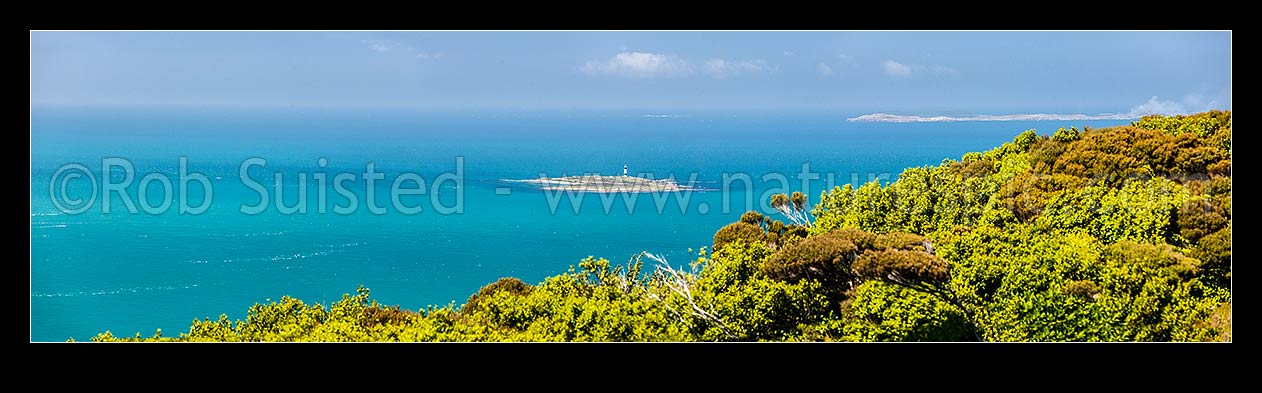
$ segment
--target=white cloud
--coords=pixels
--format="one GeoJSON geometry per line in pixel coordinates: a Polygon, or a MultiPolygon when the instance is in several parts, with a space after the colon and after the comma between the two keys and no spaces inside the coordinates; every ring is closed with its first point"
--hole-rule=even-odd
{"type": "Polygon", "coordinates": [[[777,71],[777,67],[771,66],[764,60],[738,60],[710,59],[705,62],[703,68],[705,72],[714,78],[719,79],[738,76],[742,75],[764,73],[773,73],[777,71]]]}
{"type": "Polygon", "coordinates": [[[1168,100],[1159,100],[1157,96],[1152,96],[1149,100],[1144,103],[1132,107],[1130,112],[1131,114],[1141,116],[1151,114],[1184,114],[1189,113],[1182,103],[1168,100]]]}
{"type": "Polygon", "coordinates": [[[938,65],[905,64],[891,60],[887,60],[881,64],[884,72],[890,76],[905,78],[917,75],[923,75],[925,74],[939,76],[957,76],[960,74],[958,70],[950,67],[938,65]]]}
{"type": "Polygon", "coordinates": [[[794,56],[795,54],[795,52],[785,50],[787,51],[783,51],[783,55],[786,56],[794,56]]]}
{"type": "Polygon", "coordinates": [[[746,60],[734,60],[715,58],[704,61],[694,67],[694,63],[674,55],[643,52],[621,52],[606,60],[589,60],[579,67],[579,71],[594,76],[606,76],[640,78],[667,77],[682,77],[703,74],[718,79],[765,73],[775,73],[779,68],[762,59],[746,60]]]}
{"type": "Polygon", "coordinates": [[[622,52],[605,61],[591,60],[587,61],[579,70],[590,75],[602,75],[624,77],[664,77],[683,76],[691,73],[692,69],[688,62],[672,55],[642,52],[622,52]]]}
{"type": "Polygon", "coordinates": [[[837,56],[839,60],[846,61],[853,61],[854,57],[850,55],[843,53],[837,56]]]}
{"type": "Polygon", "coordinates": [[[1221,109],[1218,100],[1210,100],[1201,95],[1193,94],[1185,95],[1181,101],[1167,100],[1161,100],[1158,96],[1153,96],[1147,101],[1131,108],[1130,115],[1137,118],[1145,115],[1156,114],[1170,115],[1181,114],[1188,114],[1206,111],[1213,109],[1221,109]]]}
{"type": "Polygon", "coordinates": [[[643,114],[639,117],[646,118],[684,118],[689,117],[689,115],[675,114],[643,114]]]}
{"type": "Polygon", "coordinates": [[[395,45],[390,44],[372,40],[361,40],[361,43],[367,45],[369,49],[379,52],[386,52],[390,51],[395,48],[395,45]]]}
{"type": "Polygon", "coordinates": [[[882,68],[885,73],[890,76],[907,78],[912,75],[912,69],[911,67],[892,60],[887,60],[882,63],[882,68]]]}
{"type": "Polygon", "coordinates": [[[825,76],[829,76],[833,75],[833,69],[829,66],[821,62],[816,65],[816,68],[821,75],[825,76]]]}
{"type": "Polygon", "coordinates": [[[400,53],[404,55],[410,55],[415,58],[425,60],[435,60],[445,56],[444,53],[419,51],[415,47],[393,42],[387,42],[368,39],[359,41],[369,49],[381,53],[385,53],[389,52],[400,53]]]}

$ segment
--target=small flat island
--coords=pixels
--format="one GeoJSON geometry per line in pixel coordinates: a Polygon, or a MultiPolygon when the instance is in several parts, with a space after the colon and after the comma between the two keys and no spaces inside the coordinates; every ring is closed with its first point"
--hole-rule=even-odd
{"type": "Polygon", "coordinates": [[[623,174],[610,176],[595,174],[589,174],[577,176],[550,177],[542,177],[538,179],[516,180],[505,180],[510,181],[536,184],[545,190],[559,190],[604,193],[639,192],[669,192],[691,190],[699,190],[689,185],[682,185],[671,179],[653,179],[631,176],[627,174],[627,168],[624,164],[623,174]]]}

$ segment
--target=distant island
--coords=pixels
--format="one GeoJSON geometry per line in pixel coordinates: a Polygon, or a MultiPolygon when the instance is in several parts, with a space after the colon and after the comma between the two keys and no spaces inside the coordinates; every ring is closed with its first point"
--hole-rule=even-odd
{"type": "Polygon", "coordinates": [[[520,180],[505,180],[507,181],[537,184],[544,190],[559,190],[604,193],[637,192],[670,192],[696,189],[690,186],[679,184],[672,179],[651,179],[622,175],[613,176],[595,175],[582,175],[580,176],[573,176],[520,180]]]}
{"type": "Polygon", "coordinates": [[[1084,121],[1095,120],[1126,120],[1138,118],[1136,114],[1116,113],[1106,113],[1095,115],[1042,113],[1028,114],[988,115],[961,116],[957,117],[949,116],[929,116],[897,115],[885,113],[874,113],[846,119],[850,122],[889,122],[898,123],[921,122],[956,122],[979,121],[1084,121]]]}
{"type": "Polygon", "coordinates": [[[538,184],[543,190],[558,190],[602,193],[643,192],[670,192],[692,190],[699,190],[691,185],[680,185],[673,178],[659,179],[652,179],[627,175],[627,166],[624,165],[623,174],[612,176],[600,175],[595,173],[576,176],[551,177],[542,177],[538,179],[514,180],[505,179],[505,181],[538,184]]]}

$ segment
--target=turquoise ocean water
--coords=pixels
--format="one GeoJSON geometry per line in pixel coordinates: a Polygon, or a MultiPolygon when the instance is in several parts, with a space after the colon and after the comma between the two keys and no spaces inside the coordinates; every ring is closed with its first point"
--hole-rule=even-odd
{"type": "MultiPolygon", "coordinates": [[[[414,309],[433,304],[461,303],[482,285],[508,275],[535,283],[591,255],[621,262],[646,249],[681,265],[691,258],[687,250],[708,245],[715,230],[745,212],[746,196],[760,197],[783,186],[778,182],[761,180],[764,174],[785,174],[793,191],[804,188],[796,176],[804,163],[822,176],[806,188],[812,203],[828,185],[828,172],[836,185],[877,177],[891,181],[905,167],[929,165],[1001,144],[1027,128],[1049,133],[1062,126],[1108,127],[1125,121],[962,122],[958,123],[850,123],[850,114],[827,112],[433,112],[390,110],[279,109],[275,110],[142,110],[56,108],[31,111],[31,340],[39,341],[85,340],[99,332],[150,335],[158,327],[169,337],[186,330],[192,318],[242,317],[249,304],[290,295],[325,304],[363,284],[381,301],[414,309]],[[207,212],[183,216],[173,207],[163,214],[128,213],[121,196],[111,195],[111,213],[103,214],[101,190],[87,212],[67,215],[51,201],[61,188],[51,177],[63,165],[77,163],[89,168],[100,184],[103,157],[123,157],[135,167],[136,177],[128,190],[134,204],[141,193],[155,206],[162,202],[162,183],[152,181],[144,194],[137,189],[138,178],[154,171],[176,180],[181,156],[187,157],[189,171],[207,175],[214,191],[207,212]],[[695,172],[702,192],[669,197],[660,213],[651,194],[640,194],[629,214],[625,197],[615,196],[608,213],[597,194],[583,195],[577,215],[565,194],[553,213],[546,193],[527,184],[502,181],[587,173],[620,174],[624,163],[632,172],[686,179],[695,172]],[[280,190],[289,206],[297,200],[299,172],[306,173],[307,213],[282,215],[275,206],[258,215],[242,214],[239,208],[257,204],[260,196],[238,176],[242,161],[253,156],[268,160],[247,173],[276,197],[272,174],[284,173],[280,190]],[[406,171],[426,180],[427,195],[401,197],[407,206],[422,205],[420,214],[403,214],[391,207],[389,183],[406,171]],[[330,211],[347,201],[329,185],[339,172],[362,175],[344,185],[360,202],[357,211],[347,216],[330,211]],[[386,214],[368,212],[363,171],[370,161],[385,177],[373,189],[386,214]],[[751,175],[752,190],[718,191],[725,173],[751,175]],[[430,183],[442,173],[456,171],[456,156],[463,159],[463,186],[430,183]],[[443,207],[463,202],[462,214],[438,214],[430,197],[435,190],[443,207]],[[319,214],[317,173],[326,173],[327,212],[319,214]]],[[[91,187],[82,177],[66,181],[66,195],[88,199],[91,187]]],[[[195,184],[187,192],[192,205],[198,205],[206,194],[195,184]]],[[[110,177],[122,182],[121,170],[110,177]]]]}

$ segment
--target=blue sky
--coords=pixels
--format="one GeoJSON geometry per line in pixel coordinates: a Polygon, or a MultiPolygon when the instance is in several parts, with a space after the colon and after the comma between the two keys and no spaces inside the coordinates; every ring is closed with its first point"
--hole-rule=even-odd
{"type": "Polygon", "coordinates": [[[31,32],[31,105],[39,106],[338,107],[573,109],[826,109],[857,113],[943,114],[1189,112],[1210,108],[1231,109],[1231,32],[31,32]]]}

